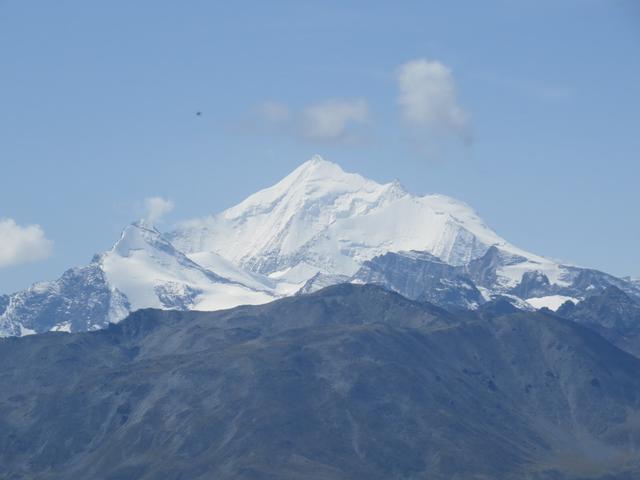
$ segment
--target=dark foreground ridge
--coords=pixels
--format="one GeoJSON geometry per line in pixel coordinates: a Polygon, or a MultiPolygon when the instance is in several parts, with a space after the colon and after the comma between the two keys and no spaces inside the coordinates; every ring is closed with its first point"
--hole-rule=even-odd
{"type": "Polygon", "coordinates": [[[0,478],[23,479],[346,479],[640,479],[640,360],[616,348],[598,334],[575,323],[542,313],[508,313],[454,315],[372,286],[338,285],[313,294],[287,298],[267,305],[210,313],[142,310],[103,331],[73,334],[55,333],[0,340],[0,478]]]}

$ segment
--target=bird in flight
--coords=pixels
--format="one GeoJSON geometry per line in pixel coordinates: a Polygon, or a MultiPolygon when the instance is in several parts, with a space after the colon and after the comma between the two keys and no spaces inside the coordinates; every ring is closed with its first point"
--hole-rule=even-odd
{"type": "Polygon", "coordinates": [[[201,116],[202,114],[202,112],[201,111],[197,111],[196,114],[196,116],[201,116]]]}

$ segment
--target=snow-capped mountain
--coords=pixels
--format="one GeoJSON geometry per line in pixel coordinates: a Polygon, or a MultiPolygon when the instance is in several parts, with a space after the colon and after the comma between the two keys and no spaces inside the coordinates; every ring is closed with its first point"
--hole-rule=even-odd
{"type": "Polygon", "coordinates": [[[390,251],[424,251],[451,265],[463,265],[481,256],[493,245],[511,256],[522,257],[523,261],[499,269],[499,281],[506,286],[516,286],[525,271],[539,270],[555,282],[562,282],[566,272],[556,263],[513,246],[490,229],[469,206],[452,198],[441,195],[420,196],[409,193],[397,182],[380,184],[356,174],[346,173],[337,165],[315,156],[275,185],[256,193],[237,205],[217,215],[185,222],[167,236],[174,245],[196,261],[211,251],[250,271],[257,272],[296,287],[318,273],[330,275],[353,275],[365,261],[390,251]]]}
{"type": "MultiPolygon", "coordinates": [[[[640,290],[633,284],[599,271],[571,266],[558,265],[563,271],[563,282],[552,282],[542,270],[525,270],[517,284],[513,286],[500,278],[500,273],[514,266],[521,268],[531,260],[505,253],[495,246],[491,246],[484,255],[460,266],[450,265],[424,252],[389,252],[366,262],[349,281],[378,284],[412,299],[428,301],[446,307],[476,308],[485,302],[499,298],[505,299],[521,309],[530,310],[545,307],[555,311],[566,302],[578,303],[587,297],[598,294],[611,287],[619,289],[640,300],[640,290]]],[[[316,291],[313,278],[305,287],[306,291],[316,291]]]]}
{"type": "MultiPolygon", "coordinates": [[[[102,254],[98,260],[107,282],[112,288],[124,294],[128,300],[131,310],[150,307],[204,310],[218,310],[242,304],[264,303],[275,298],[268,291],[246,286],[235,278],[223,276],[199,265],[188,258],[168,241],[154,228],[141,223],[136,223],[125,228],[120,239],[110,251],[102,254]]],[[[232,273],[228,268],[225,273],[232,273]]]]}
{"type": "Polygon", "coordinates": [[[88,266],[69,270],[57,281],[39,283],[22,292],[0,298],[0,336],[36,333],[51,330],[79,331],[100,328],[124,318],[129,312],[142,308],[217,310],[243,304],[261,304],[282,296],[310,292],[332,284],[345,282],[376,283],[414,299],[428,301],[447,307],[472,308],[499,296],[523,308],[558,307],[567,300],[576,302],[611,285],[640,298],[640,285],[599,272],[562,264],[525,251],[500,238],[468,205],[444,195],[413,195],[396,182],[380,184],[356,174],[344,172],[339,166],[315,155],[275,185],[255,193],[237,205],[217,215],[186,221],[164,235],[143,221],[127,226],[112,249],[96,256],[88,266]]]}
{"type": "Polygon", "coordinates": [[[28,289],[6,297],[4,302],[0,302],[0,336],[32,334],[50,330],[59,331],[79,331],[103,328],[110,322],[118,322],[132,311],[142,308],[217,310],[243,304],[260,304],[272,300],[276,297],[266,289],[258,288],[259,284],[249,275],[253,282],[252,287],[242,283],[244,272],[235,279],[233,268],[225,268],[223,276],[196,264],[176,249],[153,227],[140,221],[126,227],[111,250],[95,256],[89,266],[67,270],[57,281],[37,283],[28,289]]]}

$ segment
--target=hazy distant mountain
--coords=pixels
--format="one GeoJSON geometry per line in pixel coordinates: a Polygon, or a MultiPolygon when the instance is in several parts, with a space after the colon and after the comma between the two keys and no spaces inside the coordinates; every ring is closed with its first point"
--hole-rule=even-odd
{"type": "Polygon", "coordinates": [[[494,298],[508,299],[521,309],[556,308],[569,299],[575,303],[612,285],[640,299],[640,284],[593,270],[564,265],[517,248],[493,232],[468,205],[443,195],[412,195],[398,183],[379,184],[360,175],[344,172],[339,166],[315,156],[272,187],[257,192],[239,204],[219,214],[183,223],[165,235],[143,221],[127,226],[112,249],[96,256],[88,266],[71,269],[56,281],[39,283],[24,291],[0,298],[0,336],[19,335],[55,330],[81,331],[102,328],[127,316],[129,312],[148,307],[185,310],[217,310],[243,304],[260,304],[285,296],[314,291],[328,285],[345,282],[375,283],[414,299],[428,301],[445,307],[474,308],[494,298]]]}
{"type": "Polygon", "coordinates": [[[288,298],[268,304],[211,313],[144,310],[102,331],[75,334],[55,333],[0,340],[0,478],[179,479],[459,479],[640,479],[640,361],[576,323],[533,311],[499,315],[497,302],[493,310],[457,316],[373,286],[338,285],[313,294],[288,298]]]}

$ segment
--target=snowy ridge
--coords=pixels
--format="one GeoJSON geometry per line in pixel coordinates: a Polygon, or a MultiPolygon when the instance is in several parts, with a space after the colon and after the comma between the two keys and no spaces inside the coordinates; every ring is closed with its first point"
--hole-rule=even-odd
{"type": "Polygon", "coordinates": [[[126,227],[112,249],[95,256],[88,266],[68,270],[56,281],[36,284],[22,292],[0,297],[0,336],[33,334],[49,330],[67,332],[97,329],[122,319],[132,311],[142,308],[217,310],[244,304],[261,304],[283,296],[311,292],[331,284],[346,282],[377,283],[408,297],[449,307],[474,308],[499,296],[522,308],[556,308],[566,300],[577,302],[612,285],[640,298],[640,283],[611,276],[597,271],[563,264],[520,249],[497,235],[466,203],[438,194],[418,196],[407,192],[397,181],[381,184],[354,173],[346,173],[338,166],[315,155],[273,186],[264,189],[219,214],[183,222],[166,235],[142,220],[126,227]]]}
{"type": "Polygon", "coordinates": [[[206,252],[213,252],[246,269],[299,287],[318,273],[330,275],[353,275],[364,261],[391,251],[425,251],[452,265],[462,265],[483,255],[491,245],[507,253],[525,258],[527,262],[506,267],[499,272],[501,284],[506,288],[516,286],[525,271],[539,270],[557,283],[562,282],[566,273],[554,262],[511,245],[492,231],[468,205],[444,195],[417,196],[409,193],[397,182],[380,184],[356,174],[346,173],[337,165],[315,156],[275,185],[258,192],[239,204],[217,215],[185,222],[168,235],[171,241],[192,259],[201,259],[206,252]]]}
{"type": "Polygon", "coordinates": [[[213,310],[232,307],[242,303],[262,303],[272,300],[273,296],[266,292],[257,291],[233,279],[226,278],[202,267],[188,258],[163,237],[155,228],[140,222],[126,227],[121,238],[114,246],[112,250],[102,255],[100,262],[108,283],[126,296],[130,304],[132,310],[151,307],[156,308],[180,308],[204,310],[213,310]]]}
{"type": "Polygon", "coordinates": [[[254,278],[249,274],[233,276],[241,271],[230,268],[224,269],[225,276],[215,273],[195,263],[173,247],[154,227],[140,221],[126,227],[112,249],[96,256],[88,266],[68,270],[58,281],[38,283],[26,290],[10,296],[4,311],[0,312],[0,336],[22,335],[45,331],[82,331],[105,327],[110,322],[115,323],[126,317],[130,312],[143,308],[217,310],[244,304],[266,303],[277,297],[266,288],[257,288],[258,282],[250,286],[244,284],[242,280],[254,278]]]}

